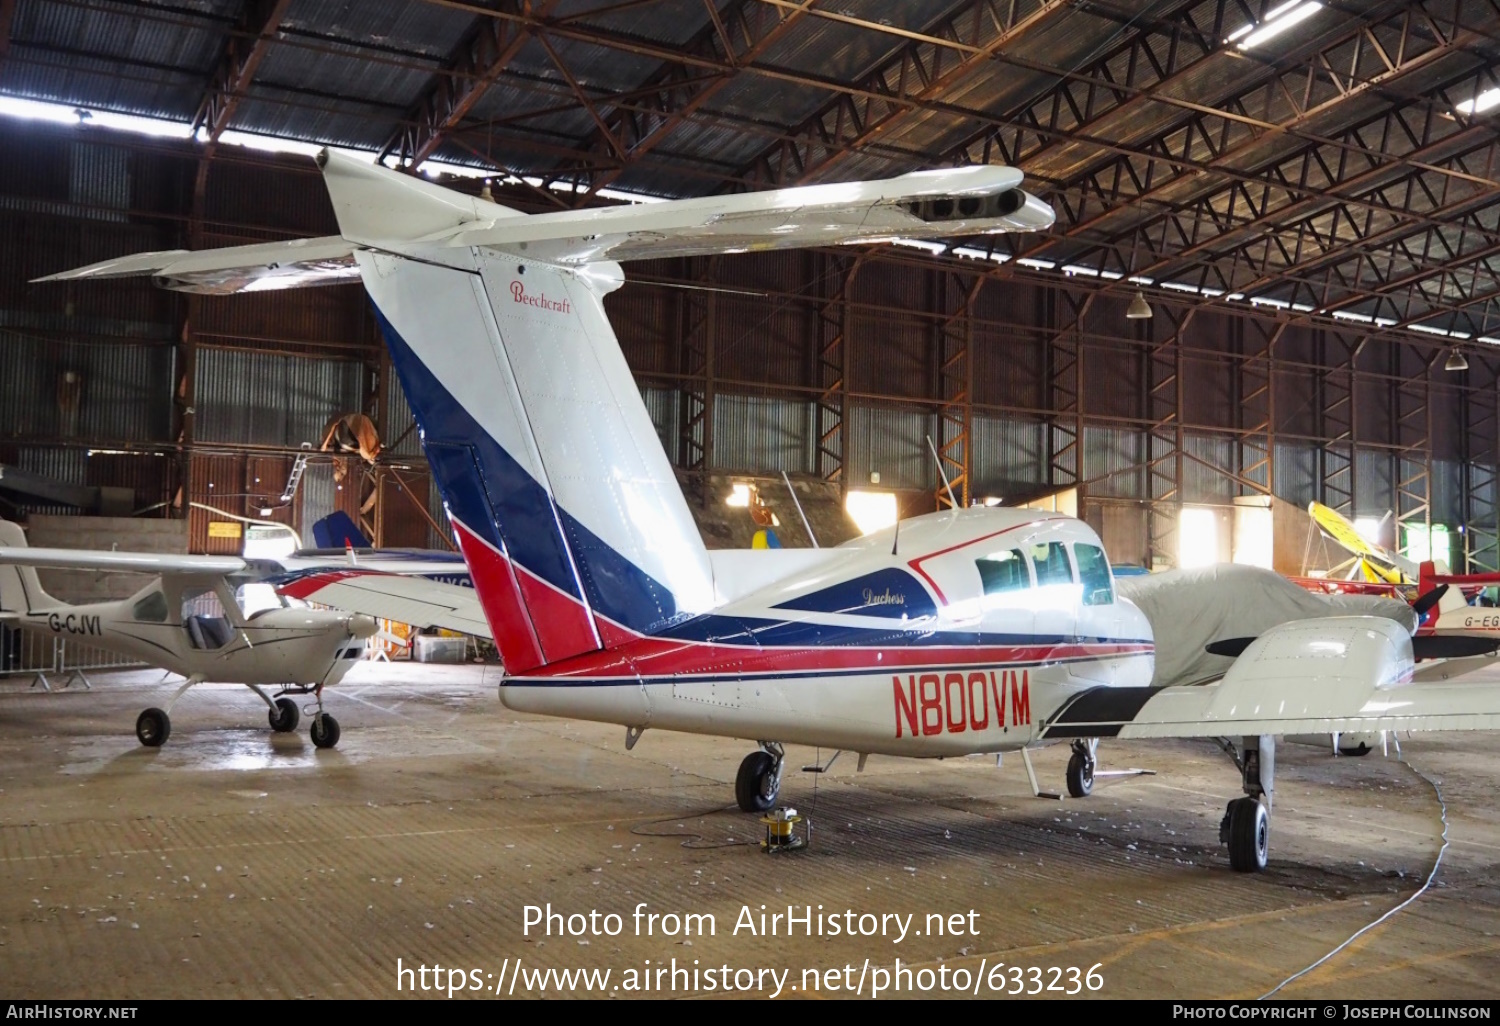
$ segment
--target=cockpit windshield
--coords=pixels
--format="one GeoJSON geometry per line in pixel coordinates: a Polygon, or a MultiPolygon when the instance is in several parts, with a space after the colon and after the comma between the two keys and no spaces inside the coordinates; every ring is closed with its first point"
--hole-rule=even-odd
{"type": "Polygon", "coordinates": [[[268,610],[285,608],[289,605],[270,583],[259,581],[251,581],[239,585],[235,591],[235,598],[243,617],[248,620],[268,610]]]}

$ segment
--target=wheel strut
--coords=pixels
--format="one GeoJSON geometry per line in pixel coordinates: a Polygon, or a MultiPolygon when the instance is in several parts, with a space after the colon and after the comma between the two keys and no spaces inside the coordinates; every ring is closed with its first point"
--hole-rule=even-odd
{"type": "Polygon", "coordinates": [[[1242,774],[1242,786],[1246,796],[1229,802],[1220,826],[1220,841],[1229,848],[1231,868],[1241,872],[1262,872],[1268,864],[1269,823],[1274,791],[1275,737],[1270,735],[1244,737],[1241,753],[1235,757],[1242,774]]]}

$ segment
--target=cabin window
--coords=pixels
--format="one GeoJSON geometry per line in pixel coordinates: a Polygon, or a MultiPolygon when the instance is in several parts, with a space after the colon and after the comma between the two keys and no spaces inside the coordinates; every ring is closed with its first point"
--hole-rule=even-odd
{"type": "Polygon", "coordinates": [[[1082,593],[1084,605],[1105,605],[1113,603],[1112,575],[1105,554],[1099,547],[1077,543],[1074,547],[1074,555],[1077,563],[1080,580],[1083,586],[1082,593]]]}
{"type": "Polygon", "coordinates": [[[1029,589],[1031,585],[1030,573],[1024,555],[1018,550],[996,552],[975,561],[982,583],[984,594],[989,595],[1029,589]]]}
{"type": "Polygon", "coordinates": [[[193,648],[203,650],[216,650],[228,644],[233,637],[233,629],[225,613],[224,608],[216,591],[210,588],[189,588],[183,592],[181,609],[183,626],[193,648]]]}
{"type": "Polygon", "coordinates": [[[151,593],[137,600],[132,607],[132,615],[135,620],[145,622],[164,623],[168,616],[168,608],[165,597],[160,591],[153,590],[151,593]]]}
{"type": "Polygon", "coordinates": [[[1031,545],[1031,555],[1036,571],[1037,584],[1039,588],[1061,584],[1072,584],[1074,579],[1071,565],[1065,544],[1058,542],[1048,542],[1031,545]]]}

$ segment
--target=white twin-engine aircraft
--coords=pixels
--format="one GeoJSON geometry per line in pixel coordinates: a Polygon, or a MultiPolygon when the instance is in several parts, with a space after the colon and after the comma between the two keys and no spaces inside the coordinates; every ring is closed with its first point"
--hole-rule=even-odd
{"type": "Polygon", "coordinates": [[[529,216],[330,151],[319,156],[342,235],[221,250],[134,255],[51,277],[70,280],[148,274],[167,288],[222,294],[361,278],[372,299],[506,671],[499,695],[508,708],[625,725],[629,747],[648,726],[758,741],[737,774],[736,798],[747,812],[771,807],[782,785],[784,743],[902,756],[937,757],[1015,750],[1049,738],[1076,740],[1072,775],[1081,783],[1094,772],[1091,739],[1240,737],[1244,796],[1230,803],[1220,833],[1236,870],[1266,866],[1276,734],[1500,728],[1500,685],[1415,684],[1411,623],[1382,613],[1342,616],[1328,604],[1291,623],[1241,571],[1185,572],[1153,584],[1157,622],[1118,592],[1101,542],[1081,521],[1029,510],[977,508],[929,514],[830,550],[706,551],[607,319],[602,300],[624,280],[617,260],[1042,229],[1053,221],[1051,208],[1020,190],[1020,171],[984,166],[909,174],[892,180],[529,216]],[[1231,656],[1205,653],[1207,642],[1254,636],[1231,656]],[[1198,611],[1213,605],[1230,613],[1195,631],[1198,611]]]}
{"type": "Polygon", "coordinates": [[[323,710],[322,688],[338,683],[364,652],[365,640],[377,631],[371,616],[291,607],[270,585],[253,580],[243,559],[232,557],[30,548],[18,525],[0,520],[0,620],[36,633],[91,645],[163,668],[186,678],[165,708],[146,708],[137,719],[136,734],[142,745],[158,748],[171,734],[170,710],[186,691],[203,680],[247,685],[267,704],[270,728],[287,733],[297,728],[301,710],[292,696],[312,695],[316,706],[309,733],[317,748],[335,747],[341,734],[337,721],[323,710]],[[35,567],[157,574],[157,578],[127,599],[74,606],[54,599],[42,589],[35,567]]]}

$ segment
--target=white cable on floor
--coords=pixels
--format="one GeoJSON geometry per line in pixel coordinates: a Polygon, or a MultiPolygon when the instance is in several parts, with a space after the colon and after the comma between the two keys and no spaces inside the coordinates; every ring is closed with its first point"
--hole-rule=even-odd
{"type": "Polygon", "coordinates": [[[1442,792],[1436,781],[1410,762],[1402,759],[1403,763],[1431,786],[1439,803],[1442,826],[1442,843],[1431,870],[1422,886],[1405,900],[1359,930],[1319,959],[1293,975],[1288,977],[1271,990],[1260,996],[1259,1000],[1266,1000],[1294,981],[1320,967],[1342,951],[1360,937],[1411,905],[1429,889],[1438,871],[1449,844],[1448,836],[1449,828],[1446,805],[1442,792]]]}

